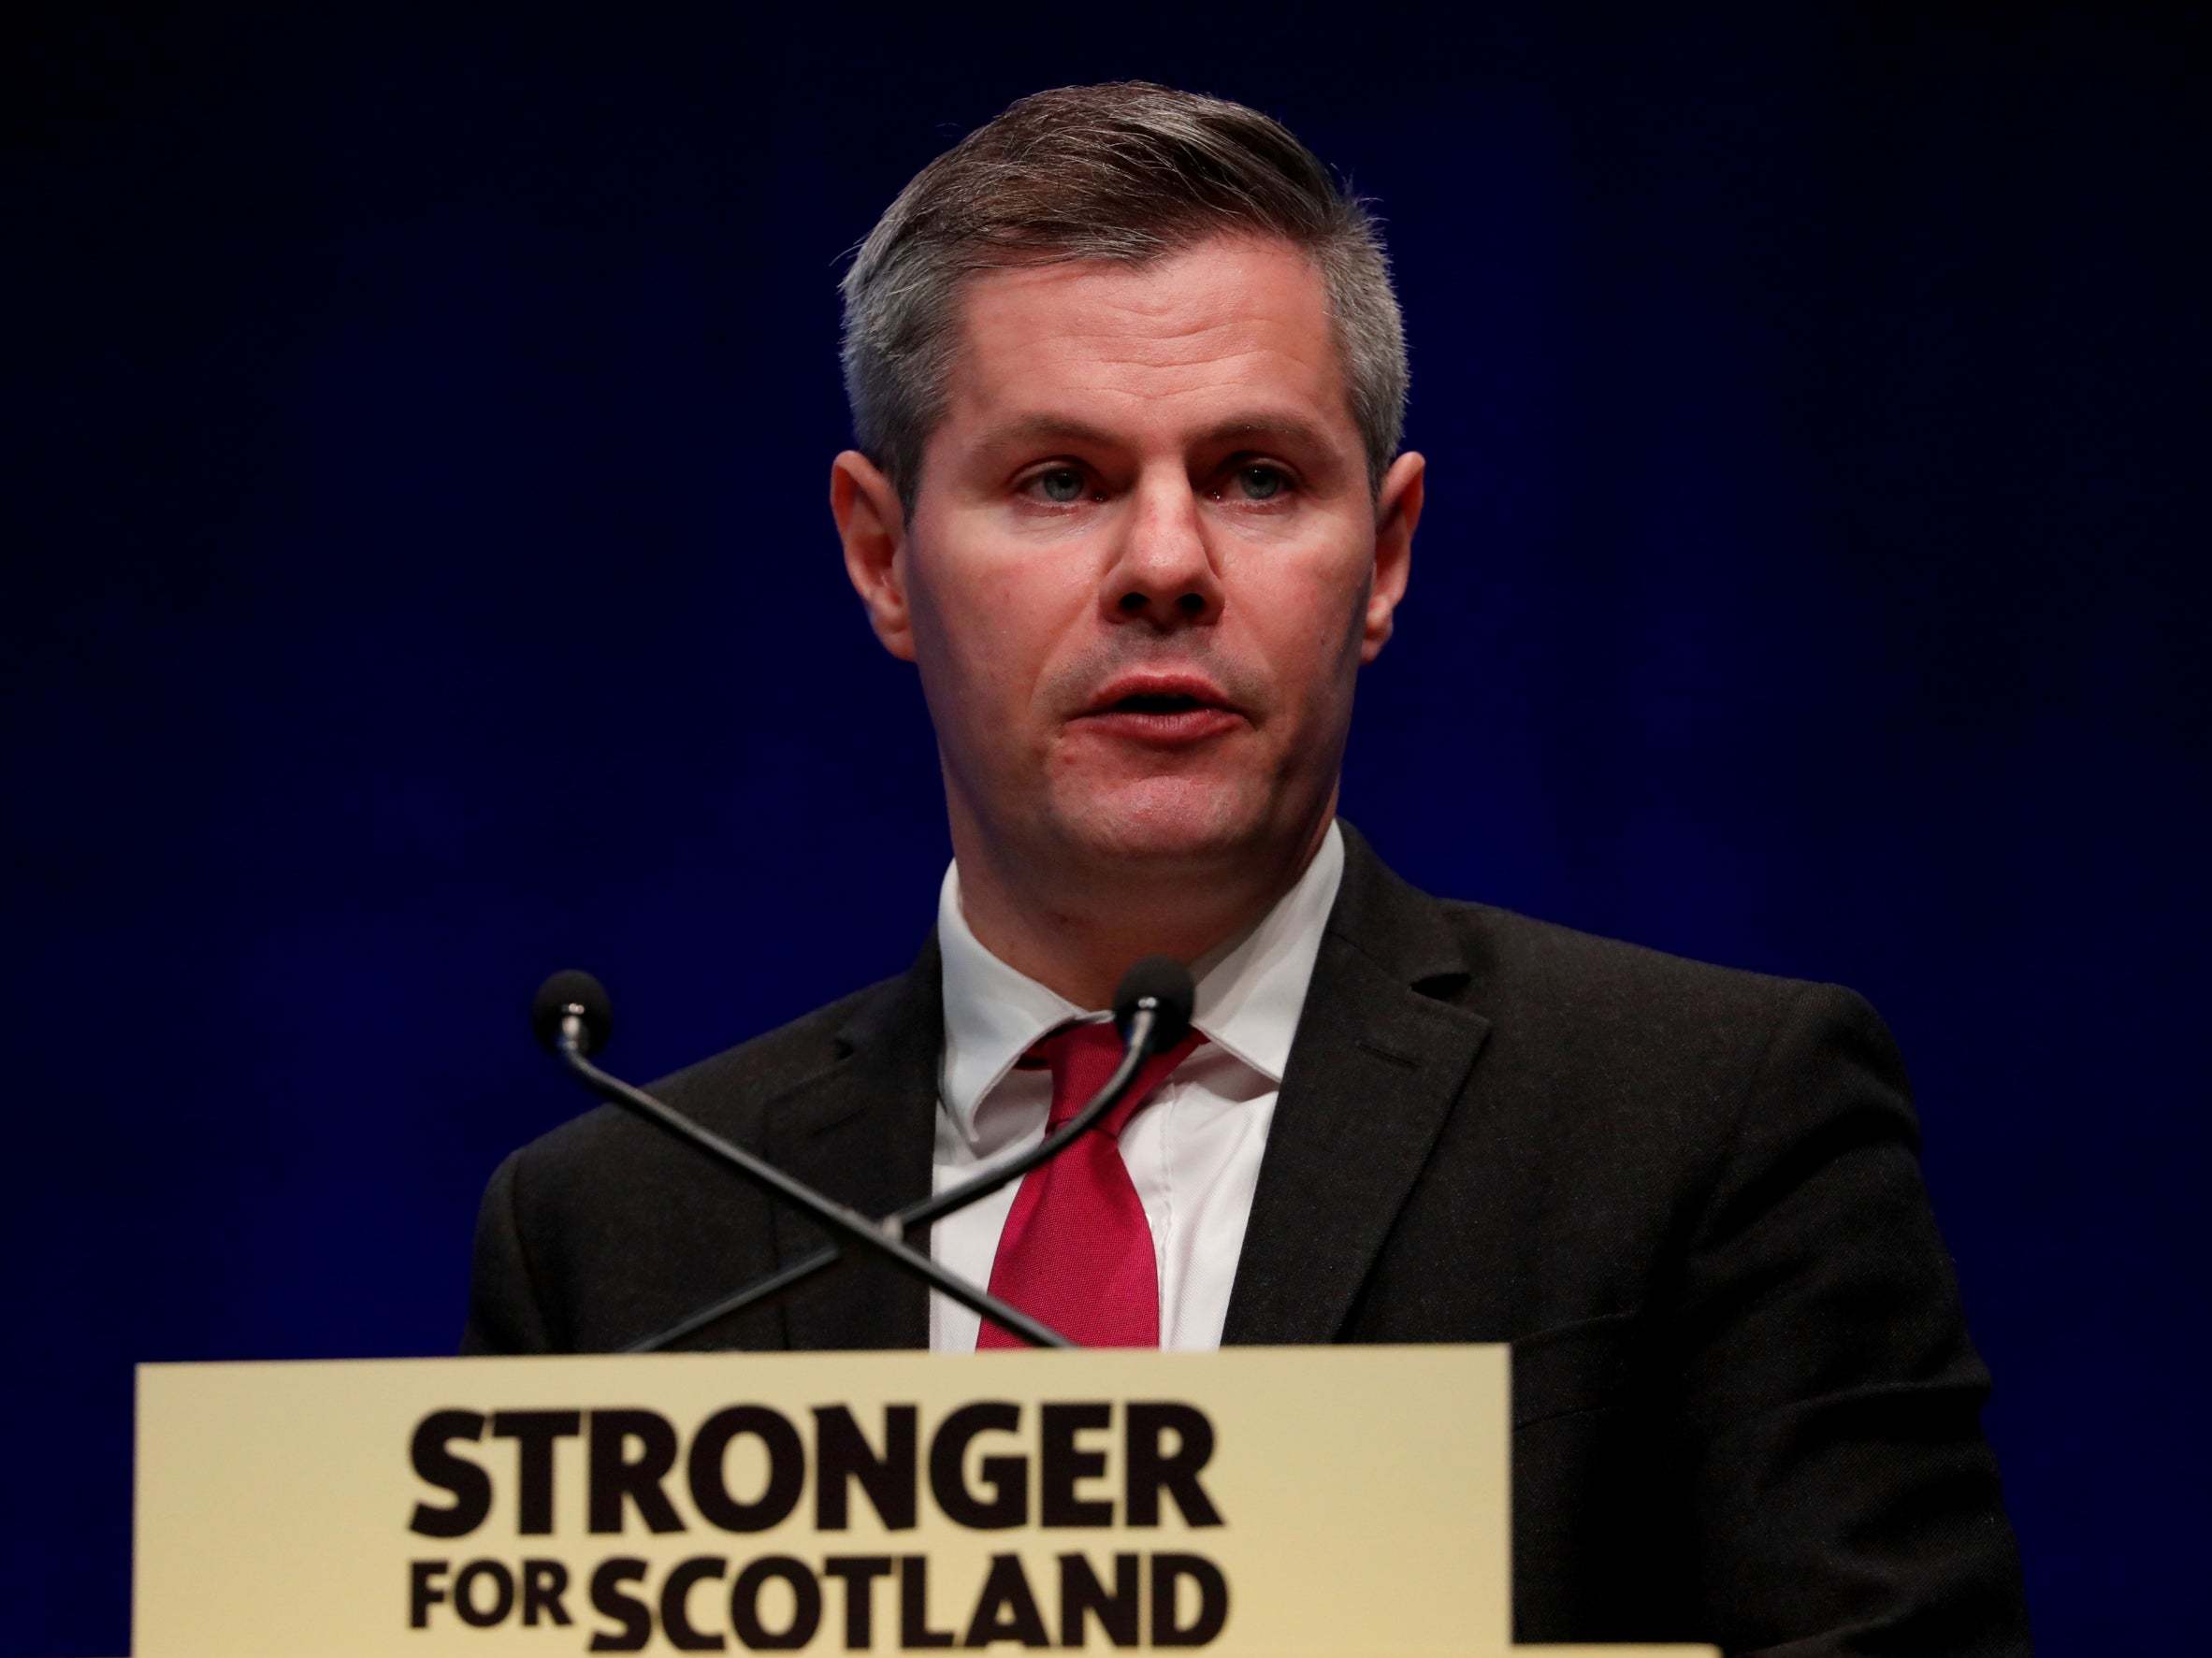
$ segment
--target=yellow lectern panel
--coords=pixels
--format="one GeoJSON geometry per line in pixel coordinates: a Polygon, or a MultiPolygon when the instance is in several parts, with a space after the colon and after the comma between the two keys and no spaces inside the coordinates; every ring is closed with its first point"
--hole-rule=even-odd
{"type": "Polygon", "coordinates": [[[1496,1654],[1510,1651],[1508,1348],[1418,1347],[1146,1352],[701,1355],[141,1366],[139,1376],[134,1649],[138,1658],[561,1654],[606,1651],[1192,1650],[1221,1655],[1496,1654]]]}

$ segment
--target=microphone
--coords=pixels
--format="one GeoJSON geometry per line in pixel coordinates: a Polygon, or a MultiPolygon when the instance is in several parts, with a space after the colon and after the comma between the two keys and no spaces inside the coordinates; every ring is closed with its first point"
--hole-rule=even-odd
{"type": "Polygon", "coordinates": [[[612,1030],[611,1005],[605,988],[594,975],[579,970],[565,970],[553,974],[538,989],[531,1007],[531,1026],[541,1045],[557,1055],[564,1033],[586,1054],[604,1048],[612,1030]]]}
{"type": "MultiPolygon", "coordinates": [[[[896,1215],[878,1223],[820,1193],[722,1136],[695,1122],[642,1089],[597,1067],[586,1055],[596,1031],[600,1041],[611,1028],[611,1014],[604,989],[588,974],[572,970],[555,974],[542,985],[533,1002],[533,1024],[555,1055],[595,1093],[706,1153],[757,1186],[805,1211],[830,1232],[885,1258],[1035,1346],[1066,1348],[1075,1345],[1046,1325],[972,1285],[902,1241],[903,1225],[896,1215]]],[[[792,1284],[806,1275],[788,1268],[775,1278],[792,1284]]],[[[825,1265],[838,1258],[833,1247],[823,1252],[825,1265]]]]}
{"type": "Polygon", "coordinates": [[[1145,1059],[1173,1046],[1187,1034],[1194,1009],[1195,985],[1186,966],[1169,956],[1154,955],[1144,958],[1131,967],[1120,981],[1114,997],[1114,1017],[1126,1041],[1133,1040],[1132,1028],[1139,1013],[1150,1011],[1154,1021],[1144,1037],[1145,1059]]]}
{"type": "MultiPolygon", "coordinates": [[[[1122,1033],[1125,1047],[1120,1061],[1101,1089],[1062,1128],[1021,1155],[902,1209],[882,1223],[885,1232],[902,1238],[913,1230],[981,1200],[1061,1153],[1120,1102],[1149,1059],[1176,1045],[1188,1031],[1195,1002],[1195,986],[1186,967],[1172,958],[1157,955],[1142,959],[1126,973],[1116,991],[1113,1014],[1089,1016],[1093,1023],[1111,1017],[1122,1033]]],[[[831,1244],[623,1350],[629,1353],[656,1351],[720,1319],[783,1292],[837,1262],[841,1251],[831,1244]]]]}

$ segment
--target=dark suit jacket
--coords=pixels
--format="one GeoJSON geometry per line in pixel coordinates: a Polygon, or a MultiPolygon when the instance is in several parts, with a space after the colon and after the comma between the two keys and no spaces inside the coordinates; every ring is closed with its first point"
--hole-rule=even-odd
{"type": "MultiPolygon", "coordinates": [[[[1989,1654],[2028,1651],[2016,1552],[1978,1419],[1987,1388],[1917,1171],[1916,1124],[1895,1047],[1872,1011],[1848,991],[1702,966],[1477,905],[1436,901],[1399,882],[1347,826],[1347,864],[1281,1089],[1223,1334],[1232,1343],[1508,1341],[1514,1345],[1514,1607],[1520,1641],[1718,1640],[1732,1652],[1989,1654]]],[[[493,1176],[479,1221],[469,1351],[603,1350],[622,1347],[817,1246],[819,1233],[685,1146],[605,1106],[513,1154],[493,1176]]],[[[660,1082],[662,1098],[866,1213],[885,1214],[928,1191],[942,1022],[934,943],[910,971],[660,1082]]],[[[927,1345],[924,1290],[873,1262],[845,1262],[779,1304],[737,1314],[689,1346],[867,1349],[927,1345]]]]}

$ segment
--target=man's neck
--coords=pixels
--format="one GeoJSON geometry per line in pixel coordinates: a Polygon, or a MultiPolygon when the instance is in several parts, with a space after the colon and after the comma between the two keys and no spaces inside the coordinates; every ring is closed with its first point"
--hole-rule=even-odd
{"type": "Polygon", "coordinates": [[[1048,872],[999,855],[980,842],[966,846],[955,829],[961,912],[976,940],[1002,961],[1083,1008],[1106,1008],[1122,975],[1137,959],[1159,953],[1191,963],[1251,930],[1299,880],[1334,820],[1333,809],[1308,834],[1273,858],[1242,856],[1229,868],[1185,870],[1119,869],[1074,876],[1063,867],[1048,872]]]}

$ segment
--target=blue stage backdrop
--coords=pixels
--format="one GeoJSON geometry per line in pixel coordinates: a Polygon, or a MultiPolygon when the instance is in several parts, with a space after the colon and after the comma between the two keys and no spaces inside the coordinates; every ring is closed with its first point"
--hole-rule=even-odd
{"type": "Polygon", "coordinates": [[[76,6],[7,53],[7,582],[0,611],[6,751],[7,1524],[0,1651],[80,1655],[125,1647],[134,1361],[444,1353],[460,1332],[473,1208],[498,1157],[586,1104],[529,1044],[524,1005],[548,969],[594,968],[617,1000],[616,1064],[653,1075],[902,967],[921,942],[947,853],[931,737],[910,671],[879,654],[845,584],[826,509],[828,460],[846,435],[835,358],[840,257],[921,163],[1024,91],[1135,75],[1233,95],[1279,114],[1381,207],[1413,341],[1411,436],[1433,481],[1399,636],[1363,685],[1344,808],[1410,879],[1691,956],[1858,987],[1899,1031],[1925,1116],[1927,1175],[1997,1387],[1990,1412],[2044,1651],[2185,1651],[2205,1639],[2204,1290],[2206,728],[2206,40],[2176,8],[1768,7],[1727,23],[1580,7],[1391,16],[1380,9],[1058,14],[948,33],[938,10],[745,32],[734,7],[355,17],[198,7],[156,25],[76,6]]]}

